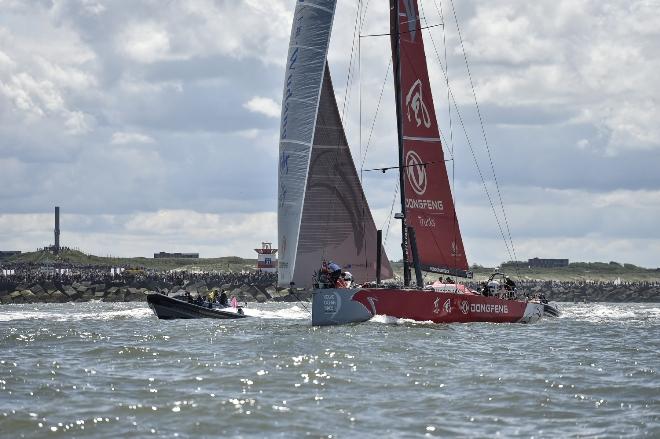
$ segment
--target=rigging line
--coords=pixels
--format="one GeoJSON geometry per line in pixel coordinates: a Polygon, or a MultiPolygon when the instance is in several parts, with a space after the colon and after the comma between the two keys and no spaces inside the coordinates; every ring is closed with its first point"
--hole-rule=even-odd
{"type": "MultiPolygon", "coordinates": [[[[386,244],[390,228],[395,203],[398,196],[399,188],[399,181],[400,180],[396,179],[395,189],[393,197],[389,215],[388,216],[386,233],[383,242],[383,247],[386,244]]],[[[381,227],[381,231],[382,229],[384,227],[381,227]]]]}
{"type": "MultiPolygon", "coordinates": [[[[449,148],[452,158],[455,158],[454,153],[453,128],[451,108],[451,102],[449,98],[449,73],[446,38],[446,27],[442,27],[443,46],[445,71],[446,71],[445,79],[447,90],[447,101],[448,111],[449,131],[450,139],[449,148]]],[[[452,161],[451,192],[454,203],[454,221],[452,230],[453,232],[453,240],[455,243],[460,233],[459,230],[458,219],[456,211],[456,203],[457,197],[455,179],[456,174],[455,169],[456,165],[455,161],[452,161]]],[[[445,19],[442,7],[442,0],[441,1],[439,10],[435,0],[433,0],[433,3],[442,23],[445,24],[445,19]]],[[[420,3],[422,10],[422,14],[426,17],[422,0],[420,3]]],[[[458,260],[458,256],[454,255],[454,265],[457,266],[458,260]]],[[[429,32],[429,36],[433,40],[433,35],[429,32]]],[[[441,136],[444,140],[444,137],[441,132],[441,136]]]]}
{"type": "MultiPolygon", "coordinates": [[[[454,157],[455,149],[453,134],[453,120],[451,110],[451,103],[449,99],[449,93],[447,93],[448,114],[450,135],[450,146],[452,157],[454,157]]],[[[449,87],[449,77],[446,36],[446,27],[443,26],[443,39],[444,55],[446,75],[446,82],[447,90],[449,87]]],[[[455,168],[455,160],[452,164],[452,194],[456,199],[455,168]]],[[[456,211],[454,216],[455,226],[455,230],[458,231],[458,220],[456,211]]],[[[444,24],[445,21],[444,13],[441,13],[441,19],[444,24]]],[[[434,4],[437,11],[437,5],[434,0],[434,4]]],[[[454,204],[454,211],[456,208],[456,204],[454,204]]],[[[467,263],[467,256],[466,261],[467,263]]]]}
{"type": "Polygon", "coordinates": [[[485,144],[497,192],[509,239],[515,260],[517,260],[515,249],[510,230],[509,224],[504,205],[497,177],[495,171],[494,165],[490,149],[485,130],[482,116],[478,102],[469,64],[462,37],[453,0],[449,0],[451,5],[459,38],[470,83],[478,116],[479,118],[483,139],[485,144]]]}
{"type": "MultiPolygon", "coordinates": [[[[468,144],[474,162],[481,180],[490,205],[494,215],[499,230],[510,258],[512,258],[512,254],[498,215],[497,210],[493,201],[477,159],[472,143],[466,128],[459,108],[451,87],[447,87],[457,115],[468,144]]],[[[433,35],[429,32],[434,51],[439,64],[448,84],[448,75],[440,59],[433,35]]]]}
{"type": "Polygon", "coordinates": [[[350,100],[350,91],[352,87],[354,76],[355,64],[354,51],[356,40],[358,43],[358,58],[359,56],[359,44],[360,42],[359,35],[363,27],[370,0],[367,0],[365,6],[363,6],[363,1],[361,0],[358,3],[358,9],[356,15],[356,20],[353,31],[351,53],[349,65],[348,74],[342,107],[341,121],[343,125],[350,100]],[[355,37],[357,33],[358,38],[355,37]]]}
{"type": "MultiPolygon", "coordinates": [[[[491,208],[494,214],[497,225],[501,235],[505,243],[507,251],[511,258],[511,252],[507,241],[493,201],[489,191],[482,171],[476,156],[472,142],[468,133],[455,97],[450,87],[448,87],[448,91],[455,109],[456,114],[464,134],[479,176],[481,180],[491,208]]],[[[448,78],[446,70],[440,61],[440,59],[435,42],[431,34],[429,33],[434,51],[439,62],[439,64],[447,82],[448,82],[448,78]]]]}
{"type": "MultiPolygon", "coordinates": [[[[387,33],[370,34],[360,35],[359,38],[379,37],[386,36],[390,36],[393,34],[389,32],[387,33]]],[[[424,27],[420,27],[421,30],[437,27],[441,26],[444,27],[444,23],[437,23],[439,24],[428,25],[424,27]]],[[[413,32],[414,31],[401,31],[397,34],[400,35],[405,34],[413,32]]]]}
{"type": "MultiPolygon", "coordinates": [[[[366,18],[366,14],[370,0],[367,0],[367,4],[365,6],[361,16],[360,25],[358,32],[358,67],[359,101],[359,142],[360,156],[362,156],[362,93],[361,70],[361,40],[359,37],[363,28],[366,18]]],[[[362,168],[360,174],[360,193],[362,196],[362,230],[364,231],[363,236],[363,245],[365,261],[365,271],[369,265],[368,261],[367,240],[366,230],[367,230],[366,220],[367,212],[366,213],[367,205],[366,196],[362,185],[363,177],[362,168]]]]}
{"type": "Polygon", "coordinates": [[[289,292],[295,296],[298,301],[298,302],[307,313],[311,315],[311,313],[300,298],[293,288],[291,288],[290,287],[289,292]]]}
{"type": "Polygon", "coordinates": [[[371,125],[369,135],[365,149],[364,153],[361,157],[361,161],[360,168],[362,172],[371,141],[377,117],[378,116],[383,94],[387,81],[389,77],[390,68],[392,63],[392,58],[391,56],[388,65],[386,69],[386,73],[385,78],[381,87],[380,93],[378,101],[377,106],[371,125]]]}
{"type": "Polygon", "coordinates": [[[355,47],[356,41],[356,34],[360,35],[358,31],[359,26],[361,10],[361,6],[362,2],[358,1],[358,6],[355,17],[352,39],[351,51],[349,59],[349,64],[347,73],[346,86],[344,91],[344,95],[342,112],[340,117],[343,124],[347,107],[348,100],[348,96],[351,82],[355,47]]]}
{"type": "Polygon", "coordinates": [[[411,165],[393,166],[380,168],[364,169],[363,171],[365,172],[380,171],[384,173],[388,170],[397,169],[401,169],[410,167],[419,166],[426,167],[426,165],[441,163],[453,161],[453,158],[449,159],[446,159],[438,161],[431,161],[427,162],[410,164],[411,165]]]}
{"type": "MultiPolygon", "coordinates": [[[[441,142],[443,146],[446,144],[448,144],[447,140],[444,134],[440,131],[441,142]]],[[[452,158],[450,159],[453,160],[455,159],[454,155],[454,151],[450,149],[448,149],[447,151],[448,155],[452,158]]],[[[443,156],[444,154],[444,148],[443,150],[443,156]]]]}
{"type": "MultiPolygon", "coordinates": [[[[449,90],[447,93],[448,115],[449,122],[450,140],[450,146],[452,157],[454,156],[454,149],[455,147],[453,139],[453,120],[451,114],[451,103],[449,97],[449,90]]],[[[443,39],[444,55],[446,75],[445,74],[446,81],[446,85],[448,91],[449,89],[449,81],[448,60],[447,55],[446,32],[446,27],[443,26],[443,39]]],[[[440,11],[440,15],[443,25],[445,21],[445,18],[442,9],[442,0],[441,1],[440,11]]],[[[436,2],[436,0],[433,0],[437,12],[438,8],[436,2]]]]}
{"type": "MultiPolygon", "coordinates": [[[[364,16],[360,9],[362,4],[361,0],[358,4],[358,12],[357,16],[360,22],[359,25],[357,42],[358,46],[357,59],[357,71],[358,93],[358,141],[360,156],[362,155],[362,93],[361,70],[361,40],[359,37],[364,21],[364,16]]],[[[362,182],[362,173],[360,173],[360,182],[362,182]]],[[[355,32],[353,37],[355,40],[355,32]]],[[[363,225],[364,228],[364,222],[363,225]]]]}
{"type": "MultiPolygon", "coordinates": [[[[359,116],[359,146],[360,156],[362,156],[362,92],[361,69],[361,39],[358,39],[358,76],[359,116]]],[[[365,218],[366,216],[365,207],[366,201],[363,186],[363,177],[362,166],[360,172],[360,184],[362,187],[362,196],[363,200],[362,207],[362,229],[366,231],[366,222],[365,218]]],[[[365,261],[365,270],[368,266],[368,253],[366,248],[367,244],[366,233],[363,233],[363,245],[365,261]]]]}

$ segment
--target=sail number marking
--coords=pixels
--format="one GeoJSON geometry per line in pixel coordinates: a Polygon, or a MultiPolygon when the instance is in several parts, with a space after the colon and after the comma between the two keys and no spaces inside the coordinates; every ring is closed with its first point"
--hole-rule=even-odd
{"type": "Polygon", "coordinates": [[[337,310],[337,299],[335,295],[333,294],[324,294],[323,297],[323,309],[325,313],[335,313],[337,310]]]}

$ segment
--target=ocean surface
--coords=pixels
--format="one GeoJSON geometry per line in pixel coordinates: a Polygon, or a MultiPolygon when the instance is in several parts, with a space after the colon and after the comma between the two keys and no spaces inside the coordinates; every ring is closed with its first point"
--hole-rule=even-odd
{"type": "Polygon", "coordinates": [[[145,304],[127,303],[0,305],[0,436],[4,438],[29,437],[414,437],[660,437],[660,304],[561,304],[563,316],[532,325],[482,324],[437,325],[382,318],[356,326],[311,328],[305,304],[261,304],[247,309],[254,318],[231,321],[205,320],[158,321],[145,304]]]}

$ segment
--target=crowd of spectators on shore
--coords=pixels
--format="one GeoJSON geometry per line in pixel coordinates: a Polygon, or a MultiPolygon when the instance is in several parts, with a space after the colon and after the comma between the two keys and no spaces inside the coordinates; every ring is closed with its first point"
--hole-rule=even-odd
{"type": "MultiPolygon", "coordinates": [[[[73,265],[64,263],[44,265],[37,263],[6,263],[0,265],[0,290],[4,285],[11,284],[48,282],[68,284],[87,281],[97,284],[103,283],[117,285],[123,285],[139,283],[156,283],[174,285],[181,285],[202,281],[214,285],[228,284],[233,287],[241,285],[274,285],[277,281],[277,274],[251,270],[232,272],[206,271],[183,271],[179,270],[165,271],[158,271],[140,268],[134,268],[91,265],[73,265]]],[[[573,280],[569,281],[551,280],[515,280],[519,291],[540,286],[551,288],[582,288],[586,286],[598,286],[603,287],[626,286],[639,288],[660,286],[660,281],[655,280],[651,281],[599,280],[573,280]]],[[[476,281],[469,281],[464,284],[472,289],[477,289],[481,284],[476,281]]]]}

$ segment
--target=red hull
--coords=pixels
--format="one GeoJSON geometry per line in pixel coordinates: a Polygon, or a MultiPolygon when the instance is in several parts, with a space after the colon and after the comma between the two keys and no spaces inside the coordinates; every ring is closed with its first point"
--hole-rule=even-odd
{"type": "Polygon", "coordinates": [[[337,289],[317,290],[313,300],[312,319],[314,324],[323,325],[354,323],[365,321],[376,315],[381,315],[418,321],[430,321],[436,323],[459,323],[480,322],[503,323],[532,323],[540,319],[543,314],[543,304],[470,294],[463,294],[416,290],[367,288],[365,289],[337,289]]]}
{"type": "Polygon", "coordinates": [[[474,295],[468,295],[412,290],[372,289],[364,289],[353,295],[353,300],[358,301],[370,310],[374,304],[373,310],[377,314],[419,321],[431,321],[437,323],[456,323],[479,322],[512,323],[518,322],[524,318],[528,303],[526,302],[474,295]]]}

